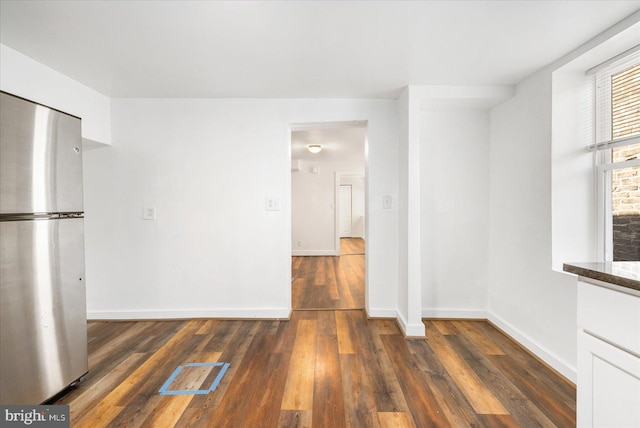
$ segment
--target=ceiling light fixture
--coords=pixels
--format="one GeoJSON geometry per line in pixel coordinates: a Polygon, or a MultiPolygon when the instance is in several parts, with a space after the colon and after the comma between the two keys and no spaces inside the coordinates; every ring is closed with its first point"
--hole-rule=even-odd
{"type": "Polygon", "coordinates": [[[311,144],[313,145],[308,145],[308,150],[312,153],[316,154],[320,152],[322,150],[322,146],[317,144],[311,144]]]}

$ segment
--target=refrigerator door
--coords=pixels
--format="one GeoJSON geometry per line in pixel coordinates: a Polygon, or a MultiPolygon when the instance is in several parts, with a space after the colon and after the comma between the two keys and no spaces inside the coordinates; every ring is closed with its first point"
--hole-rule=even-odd
{"type": "Polygon", "coordinates": [[[63,219],[0,222],[0,350],[0,404],[40,404],[88,372],[87,346],[86,309],[84,278],[83,218],[67,218],[63,219]]]}
{"type": "Polygon", "coordinates": [[[82,175],[82,155],[81,122],[79,118],[42,106],[0,91],[0,214],[64,212],[83,212],[82,175]]]}

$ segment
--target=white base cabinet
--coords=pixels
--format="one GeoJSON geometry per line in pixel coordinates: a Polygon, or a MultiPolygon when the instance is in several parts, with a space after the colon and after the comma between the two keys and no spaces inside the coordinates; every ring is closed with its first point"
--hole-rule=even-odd
{"type": "Polygon", "coordinates": [[[640,296],[626,293],[622,287],[610,288],[599,282],[592,283],[582,279],[578,283],[578,348],[577,427],[640,428],[640,296]]]}

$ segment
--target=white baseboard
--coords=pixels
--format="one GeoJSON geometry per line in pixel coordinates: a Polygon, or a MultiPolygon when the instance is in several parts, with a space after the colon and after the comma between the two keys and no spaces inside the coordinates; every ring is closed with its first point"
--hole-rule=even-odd
{"type": "Polygon", "coordinates": [[[489,313],[485,310],[471,310],[449,309],[422,309],[421,313],[423,318],[440,318],[463,319],[488,319],[489,313]]]}
{"type": "Polygon", "coordinates": [[[89,311],[86,317],[90,320],[144,320],[177,319],[212,318],[227,319],[289,319],[291,311],[290,307],[280,309],[232,309],[210,310],[169,310],[117,311],[89,311]]]}
{"type": "Polygon", "coordinates": [[[425,325],[421,322],[416,324],[409,324],[399,312],[396,312],[396,318],[399,325],[405,337],[426,337],[425,325]]]}
{"type": "Polygon", "coordinates": [[[375,309],[373,308],[366,311],[369,318],[391,318],[395,319],[397,315],[397,311],[394,309],[383,309],[377,308],[375,309]]]}
{"type": "Polygon", "coordinates": [[[335,250],[292,250],[292,256],[338,256],[341,254],[336,254],[335,250]]]}
{"type": "Polygon", "coordinates": [[[575,384],[577,380],[577,368],[571,366],[540,345],[531,338],[514,327],[499,317],[489,312],[488,320],[501,330],[530,351],[566,378],[575,384]]]}

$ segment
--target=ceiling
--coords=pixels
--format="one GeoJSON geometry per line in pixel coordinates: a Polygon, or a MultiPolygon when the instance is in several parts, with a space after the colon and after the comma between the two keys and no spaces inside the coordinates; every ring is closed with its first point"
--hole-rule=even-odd
{"type": "Polygon", "coordinates": [[[528,75],[565,54],[640,8],[640,1],[357,1],[2,1],[0,5],[0,42],[102,93],[112,97],[388,98],[396,98],[404,85],[513,85],[528,75]]]}
{"type": "Polygon", "coordinates": [[[354,161],[361,162],[364,168],[365,156],[365,147],[366,129],[364,123],[353,124],[345,123],[328,123],[321,126],[313,126],[309,129],[293,130],[291,134],[291,158],[309,161],[323,162],[330,161],[354,161]],[[318,144],[322,146],[321,152],[316,154],[309,152],[307,147],[312,144],[318,144]]]}

